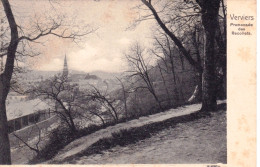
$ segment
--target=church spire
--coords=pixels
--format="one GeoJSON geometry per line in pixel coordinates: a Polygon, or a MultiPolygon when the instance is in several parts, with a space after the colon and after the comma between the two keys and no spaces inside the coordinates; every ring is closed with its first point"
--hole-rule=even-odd
{"type": "Polygon", "coordinates": [[[65,53],[64,63],[63,72],[63,76],[67,77],[68,75],[68,68],[66,55],[65,53]]]}

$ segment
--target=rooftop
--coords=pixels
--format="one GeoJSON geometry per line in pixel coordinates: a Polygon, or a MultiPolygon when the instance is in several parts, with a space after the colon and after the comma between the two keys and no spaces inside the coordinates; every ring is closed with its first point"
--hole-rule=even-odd
{"type": "Polygon", "coordinates": [[[7,104],[6,108],[7,112],[7,119],[10,120],[14,119],[27,115],[34,113],[40,110],[48,109],[49,108],[48,104],[45,103],[39,99],[34,99],[32,100],[24,100],[20,101],[12,102],[8,104],[7,104]]]}

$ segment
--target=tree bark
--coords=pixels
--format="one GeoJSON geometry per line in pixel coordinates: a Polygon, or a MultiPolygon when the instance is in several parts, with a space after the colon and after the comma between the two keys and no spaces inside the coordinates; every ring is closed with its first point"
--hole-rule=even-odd
{"type": "MultiPolygon", "coordinates": [[[[195,28],[192,39],[193,41],[194,46],[195,46],[197,61],[200,65],[201,63],[201,56],[199,48],[199,34],[197,33],[197,29],[195,26],[195,28]]],[[[197,100],[195,101],[201,102],[202,98],[202,81],[203,71],[198,71],[197,75],[198,77],[198,93],[196,98],[197,100]]]]}
{"type": "MultiPolygon", "coordinates": [[[[222,71],[223,75],[220,75],[218,85],[218,98],[220,98],[225,99],[226,97],[226,72],[227,74],[226,65],[226,34],[225,28],[223,33],[221,32],[220,23],[218,22],[217,26],[215,40],[216,38],[216,43],[218,47],[218,53],[219,55],[216,62],[217,62],[217,65],[222,68],[222,71]]],[[[226,20],[224,18],[224,26],[227,25],[225,24],[226,20]]]]}
{"type": "Polygon", "coordinates": [[[8,129],[6,110],[6,103],[5,105],[6,98],[10,89],[10,82],[12,77],[14,66],[15,55],[17,48],[19,40],[18,39],[18,33],[17,26],[8,0],[1,0],[9,25],[11,32],[11,38],[10,43],[7,50],[7,57],[4,71],[1,75],[0,80],[0,164],[11,164],[10,143],[9,144],[8,129]]]}
{"type": "Polygon", "coordinates": [[[145,81],[147,85],[147,87],[150,92],[153,96],[158,105],[158,106],[161,112],[162,110],[163,112],[163,109],[160,101],[159,98],[158,98],[156,93],[152,82],[151,81],[149,76],[147,72],[145,73],[147,81],[146,79],[145,81]]]}
{"type": "Polygon", "coordinates": [[[160,64],[158,62],[158,66],[160,74],[162,78],[162,79],[165,89],[167,95],[168,103],[169,107],[172,105],[169,91],[168,90],[165,79],[162,72],[160,64]]]}
{"type": "Polygon", "coordinates": [[[202,9],[202,23],[204,27],[205,33],[204,37],[205,39],[204,60],[203,76],[202,81],[202,106],[201,110],[204,111],[210,111],[215,110],[217,105],[216,100],[216,84],[215,63],[215,47],[214,49],[215,39],[216,25],[218,22],[218,15],[220,0],[204,0],[199,2],[200,5],[202,9]]]}
{"type": "Polygon", "coordinates": [[[169,55],[168,56],[170,61],[172,74],[173,75],[174,91],[174,92],[176,99],[175,105],[179,105],[180,103],[180,97],[179,92],[177,88],[177,81],[176,77],[177,78],[174,67],[175,66],[174,64],[174,60],[172,51],[170,46],[170,42],[167,36],[166,37],[167,43],[169,51],[169,55]]]}
{"type": "Polygon", "coordinates": [[[0,164],[11,164],[11,159],[10,146],[8,134],[8,128],[6,112],[5,101],[2,100],[0,104],[0,164]]]}
{"type": "Polygon", "coordinates": [[[203,74],[202,73],[198,73],[198,96],[197,94],[198,97],[197,98],[198,102],[201,102],[202,98],[202,80],[203,74]]]}
{"type": "Polygon", "coordinates": [[[154,93],[154,90],[152,94],[154,98],[158,105],[160,111],[163,111],[163,109],[160,101],[155,92],[154,93]]]}
{"type": "Polygon", "coordinates": [[[120,79],[116,77],[117,79],[120,83],[122,88],[123,94],[124,105],[125,111],[125,116],[127,120],[128,118],[128,114],[127,101],[126,92],[125,87],[123,83],[120,79]]]}
{"type": "Polygon", "coordinates": [[[70,123],[70,127],[72,134],[75,134],[77,132],[77,128],[76,127],[73,119],[71,115],[72,114],[68,114],[69,119],[70,123]]]}
{"type": "Polygon", "coordinates": [[[102,122],[102,125],[105,126],[105,122],[103,118],[97,114],[96,113],[97,118],[98,116],[102,122]]]}
{"type": "Polygon", "coordinates": [[[111,114],[112,112],[115,113],[111,115],[113,116],[116,123],[117,123],[119,119],[118,120],[118,115],[116,110],[111,102],[105,97],[103,97],[103,99],[112,110],[111,114]]]}

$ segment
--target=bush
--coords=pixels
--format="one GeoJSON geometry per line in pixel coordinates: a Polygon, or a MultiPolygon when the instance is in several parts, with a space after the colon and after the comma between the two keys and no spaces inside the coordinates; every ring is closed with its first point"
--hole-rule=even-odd
{"type": "Polygon", "coordinates": [[[45,147],[41,150],[40,151],[39,155],[38,155],[31,160],[30,163],[35,164],[35,163],[39,163],[44,161],[49,160],[54,157],[57,153],[67,145],[76,139],[90,134],[95,132],[106,127],[111,126],[116,124],[113,122],[109,122],[104,125],[100,125],[90,124],[88,127],[81,129],[74,133],[71,132],[70,129],[65,126],[60,125],[60,126],[50,132],[49,136],[49,140],[45,147]]]}
{"type": "Polygon", "coordinates": [[[89,125],[86,127],[79,130],[78,130],[77,134],[77,138],[88,135],[103,128],[105,126],[101,125],[89,124],[91,125],[89,125]]]}
{"type": "Polygon", "coordinates": [[[39,154],[31,160],[31,163],[38,163],[43,161],[48,160],[54,157],[58,152],[60,150],[65,146],[74,140],[75,140],[75,133],[71,133],[71,132],[67,127],[63,126],[60,126],[50,132],[49,136],[49,140],[45,147],[42,150],[41,149],[39,154]]]}
{"type": "Polygon", "coordinates": [[[149,131],[145,128],[139,128],[123,129],[117,132],[113,133],[112,132],[112,136],[107,138],[103,138],[99,140],[84,151],[74,156],[80,156],[78,157],[85,156],[89,156],[87,155],[102,153],[102,151],[107,150],[114,147],[118,145],[121,146],[123,146],[138,142],[140,140],[151,137],[151,135],[149,131]]]}

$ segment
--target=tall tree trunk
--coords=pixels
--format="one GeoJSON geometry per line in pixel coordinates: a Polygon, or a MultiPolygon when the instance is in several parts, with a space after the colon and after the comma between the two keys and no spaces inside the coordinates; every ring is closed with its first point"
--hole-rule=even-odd
{"type": "MultiPolygon", "coordinates": [[[[200,32],[196,29],[198,28],[196,26],[193,34],[193,38],[192,38],[194,46],[195,46],[196,54],[198,64],[202,65],[201,64],[201,58],[199,43],[199,33],[196,32],[200,32]]],[[[198,81],[198,94],[196,95],[197,97],[196,96],[196,101],[201,102],[202,98],[202,81],[203,71],[197,71],[198,81]]]]}
{"type": "Polygon", "coordinates": [[[119,119],[118,120],[118,115],[116,110],[113,105],[108,99],[104,98],[104,100],[111,109],[111,110],[109,109],[111,111],[112,110],[112,112],[111,113],[116,123],[117,123],[119,119]]]}
{"type": "Polygon", "coordinates": [[[216,24],[218,24],[218,15],[220,0],[204,0],[199,4],[202,8],[202,23],[204,27],[205,33],[205,39],[204,60],[203,76],[202,81],[202,111],[211,111],[216,109],[216,84],[215,63],[215,57],[214,46],[215,40],[216,24]]]}
{"type": "Polygon", "coordinates": [[[197,98],[198,102],[201,102],[202,98],[202,80],[203,74],[199,72],[198,75],[198,93],[197,98]]]}
{"type": "MultiPolygon", "coordinates": [[[[225,28],[223,34],[221,31],[220,24],[218,21],[216,32],[216,37],[215,37],[218,48],[218,55],[219,55],[216,62],[217,62],[218,67],[221,67],[223,75],[219,73],[218,89],[218,97],[221,98],[226,98],[226,71],[227,73],[226,68],[226,36],[225,32],[226,34],[225,28]]],[[[226,22],[226,21],[224,18],[224,27],[226,22]]],[[[218,72],[220,72],[219,70],[218,72]]]]}
{"type": "Polygon", "coordinates": [[[169,107],[171,107],[171,103],[172,105],[171,100],[168,89],[166,85],[166,82],[162,72],[160,64],[158,62],[158,66],[162,79],[166,93],[169,107]]]}
{"type": "MultiPolygon", "coordinates": [[[[0,164],[11,164],[11,159],[10,146],[8,134],[8,128],[6,112],[5,100],[1,100],[0,105],[0,164]]],[[[2,82],[1,85],[2,87],[2,82]]]]}
{"type": "Polygon", "coordinates": [[[125,115],[126,119],[128,119],[128,112],[127,103],[126,92],[124,88],[124,85],[123,88],[123,95],[124,101],[125,115]]]}
{"type": "Polygon", "coordinates": [[[154,98],[158,105],[160,111],[164,111],[163,110],[161,103],[156,94],[153,90],[152,92],[151,92],[154,98]]]}
{"type": "Polygon", "coordinates": [[[179,77],[175,74],[174,64],[174,60],[172,51],[170,46],[170,42],[166,34],[167,43],[169,51],[169,55],[171,67],[171,69],[173,77],[174,87],[174,93],[176,98],[176,102],[175,105],[179,105],[180,103],[180,94],[177,87],[177,79],[175,79],[179,77]]]}
{"type": "Polygon", "coordinates": [[[77,130],[76,126],[75,125],[74,121],[71,115],[72,114],[68,114],[70,125],[70,127],[72,134],[76,134],[77,130]]]}
{"type": "Polygon", "coordinates": [[[96,113],[97,118],[98,116],[102,122],[102,126],[104,127],[105,126],[105,122],[103,118],[97,114],[96,113]]]}
{"type": "Polygon", "coordinates": [[[8,128],[6,112],[6,108],[5,104],[6,98],[10,89],[10,82],[12,77],[14,66],[15,55],[19,41],[18,36],[17,24],[16,23],[8,0],[1,0],[9,25],[11,32],[11,38],[7,51],[7,57],[4,71],[1,75],[0,80],[0,164],[11,164],[10,145],[8,135],[8,128]]]}
{"type": "Polygon", "coordinates": [[[153,96],[158,105],[160,111],[164,110],[163,109],[160,101],[159,98],[158,98],[154,88],[153,84],[150,79],[148,73],[146,73],[147,79],[145,82],[146,82],[147,86],[148,89],[153,96]]]}
{"type": "Polygon", "coordinates": [[[177,75],[178,82],[181,86],[179,88],[179,93],[180,97],[179,100],[180,101],[179,105],[181,105],[185,103],[185,99],[183,91],[183,81],[182,77],[178,77],[177,75]]]}
{"type": "Polygon", "coordinates": [[[128,119],[128,115],[127,100],[125,87],[123,83],[120,79],[116,77],[117,79],[120,83],[122,88],[123,94],[123,98],[125,111],[125,115],[126,119],[128,119]]]}

